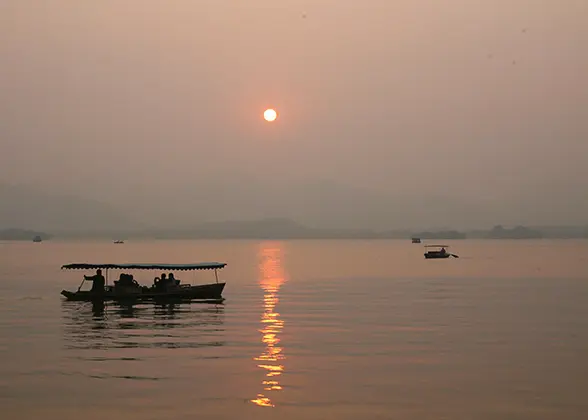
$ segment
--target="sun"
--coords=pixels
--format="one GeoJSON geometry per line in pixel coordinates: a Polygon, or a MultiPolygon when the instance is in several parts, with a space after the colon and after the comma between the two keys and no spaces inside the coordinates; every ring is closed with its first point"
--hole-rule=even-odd
{"type": "Polygon", "coordinates": [[[265,110],[263,116],[266,121],[270,122],[274,121],[277,117],[277,112],[273,109],[270,108],[265,110]]]}

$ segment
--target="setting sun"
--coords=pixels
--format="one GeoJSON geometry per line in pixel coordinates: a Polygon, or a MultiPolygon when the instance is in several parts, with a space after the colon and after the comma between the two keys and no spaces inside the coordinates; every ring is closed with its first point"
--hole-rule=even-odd
{"type": "Polygon", "coordinates": [[[263,115],[265,120],[269,122],[270,122],[274,121],[277,117],[277,112],[273,109],[266,109],[263,115]]]}

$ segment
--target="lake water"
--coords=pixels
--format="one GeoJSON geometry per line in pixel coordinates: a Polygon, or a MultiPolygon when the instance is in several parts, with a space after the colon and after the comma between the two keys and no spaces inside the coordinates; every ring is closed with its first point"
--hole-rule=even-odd
{"type": "MultiPolygon", "coordinates": [[[[106,242],[0,242],[0,419],[221,419],[465,419],[588,419],[588,241],[464,241],[452,241],[450,251],[461,257],[442,260],[424,260],[422,246],[405,241],[130,241],[120,246],[106,242]],[[71,262],[191,262],[218,261],[229,263],[219,274],[227,282],[224,305],[200,304],[123,306],[110,303],[101,308],[88,303],[64,302],[59,291],[77,289],[84,271],[60,271],[60,265],[71,262]]],[[[177,275],[184,282],[200,283],[215,280],[211,272],[177,275]]],[[[133,272],[141,283],[150,284],[157,272],[133,272]]]]}

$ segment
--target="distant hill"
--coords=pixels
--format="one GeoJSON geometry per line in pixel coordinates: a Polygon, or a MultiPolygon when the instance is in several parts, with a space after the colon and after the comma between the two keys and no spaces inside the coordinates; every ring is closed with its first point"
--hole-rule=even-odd
{"type": "Polygon", "coordinates": [[[531,226],[530,228],[536,231],[540,232],[543,238],[561,238],[565,239],[584,238],[588,238],[588,227],[562,226],[531,226]]]}
{"type": "Polygon", "coordinates": [[[405,229],[410,228],[426,230],[454,226],[461,228],[480,225],[487,225],[495,220],[491,206],[487,203],[457,197],[406,195],[393,194],[326,181],[291,182],[283,183],[273,180],[244,179],[222,182],[195,180],[193,185],[160,191],[129,192],[124,200],[116,200],[116,205],[153,226],[172,229],[179,229],[200,222],[222,222],[228,220],[265,220],[277,217],[297,221],[306,226],[328,229],[358,228],[382,231],[389,229],[405,229]]]}
{"type": "Polygon", "coordinates": [[[77,230],[126,229],[136,226],[133,220],[105,204],[88,199],[70,196],[48,194],[31,188],[0,184],[0,229],[10,229],[16,227],[21,227],[32,230],[45,230],[49,231],[62,230],[72,231],[77,230]]]}
{"type": "Polygon", "coordinates": [[[0,230],[0,240],[10,240],[8,241],[21,240],[32,241],[35,236],[39,236],[43,240],[49,239],[53,236],[44,232],[23,229],[13,228],[11,229],[6,229],[0,230]]]}
{"type": "Polygon", "coordinates": [[[404,229],[400,230],[387,230],[319,228],[309,227],[286,218],[267,218],[237,221],[222,221],[197,224],[190,227],[180,228],[158,228],[111,231],[90,231],[60,232],[59,237],[96,238],[121,238],[168,239],[316,239],[403,239],[408,241],[413,237],[418,237],[424,240],[457,240],[469,238],[486,239],[536,239],[544,237],[557,238],[577,238],[588,237],[588,228],[567,228],[563,230],[549,230],[549,235],[539,228],[529,228],[521,226],[510,229],[498,226],[488,230],[482,230],[460,231],[448,229],[417,231],[404,229]]]}
{"type": "MultiPolygon", "coordinates": [[[[255,220],[211,222],[199,224],[194,226],[180,229],[149,229],[124,233],[125,238],[189,239],[407,239],[412,236],[408,230],[397,230],[379,231],[367,229],[360,229],[312,228],[286,218],[267,218],[255,220]]],[[[454,231],[442,232],[430,232],[431,239],[437,234],[440,238],[453,239],[461,238],[464,234],[454,231]]]]}
{"type": "Polygon", "coordinates": [[[393,192],[369,186],[355,186],[336,181],[311,178],[283,179],[273,175],[269,177],[256,177],[240,174],[229,178],[200,178],[183,181],[165,188],[143,185],[102,191],[102,201],[144,223],[163,229],[179,230],[204,222],[222,222],[230,220],[264,220],[278,217],[296,221],[305,226],[324,229],[341,229],[356,228],[380,231],[405,229],[430,232],[473,229],[483,226],[491,226],[497,222],[512,225],[525,225],[529,226],[558,223],[585,224],[588,220],[579,215],[588,204],[580,199],[571,206],[564,196],[549,201],[544,195],[517,197],[503,196],[500,192],[487,196],[454,192],[449,188],[440,188],[434,193],[420,193],[416,191],[393,192]]]}
{"type": "Polygon", "coordinates": [[[466,239],[467,235],[465,233],[453,230],[444,230],[440,231],[433,231],[419,232],[412,235],[412,236],[423,239],[466,239]]]}
{"type": "Polygon", "coordinates": [[[191,228],[181,229],[156,229],[144,231],[145,235],[158,238],[229,239],[300,239],[359,238],[377,238],[379,233],[368,230],[340,229],[318,229],[305,226],[286,218],[267,218],[258,220],[213,222],[200,224],[191,228]]]}
{"type": "Polygon", "coordinates": [[[430,239],[496,238],[501,239],[536,238],[577,238],[588,237],[588,227],[556,227],[548,228],[519,226],[511,229],[497,226],[490,230],[463,230],[469,223],[460,223],[460,214],[478,214],[483,219],[504,220],[489,207],[478,203],[438,197],[419,198],[415,197],[394,198],[371,191],[323,183],[291,185],[245,183],[239,189],[234,185],[204,189],[196,184],[193,191],[177,190],[159,192],[137,197],[131,194],[124,199],[114,200],[110,205],[100,201],[80,197],[51,194],[30,188],[0,184],[0,229],[27,229],[22,235],[12,231],[11,235],[29,239],[29,232],[50,232],[57,237],[97,237],[115,239],[136,237],[153,238],[185,238],[310,239],[314,238],[337,239],[381,239],[388,238],[409,239],[413,236],[430,239]],[[136,220],[144,220],[149,226],[136,220]],[[453,229],[459,223],[459,231],[453,229]]]}
{"type": "Polygon", "coordinates": [[[517,226],[513,228],[509,229],[505,228],[501,225],[497,225],[488,232],[487,237],[493,239],[538,239],[544,237],[540,231],[532,229],[522,226],[517,226]]]}

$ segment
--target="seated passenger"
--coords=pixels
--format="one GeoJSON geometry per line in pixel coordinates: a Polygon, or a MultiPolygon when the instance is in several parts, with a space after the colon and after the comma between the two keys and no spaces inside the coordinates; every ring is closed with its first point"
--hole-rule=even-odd
{"type": "Polygon", "coordinates": [[[133,275],[122,273],[121,273],[118,281],[115,281],[115,286],[122,287],[130,287],[139,286],[137,282],[134,280],[133,275]]]}
{"type": "Polygon", "coordinates": [[[154,285],[156,289],[160,289],[164,288],[168,280],[167,281],[165,273],[162,273],[160,278],[157,278],[157,276],[154,280],[154,285]]]}
{"type": "Polygon", "coordinates": [[[124,283],[124,275],[122,272],[119,276],[119,279],[115,281],[114,282],[115,287],[120,286],[122,286],[124,283]]]}
{"type": "Polygon", "coordinates": [[[168,278],[170,284],[173,285],[178,285],[180,284],[180,280],[176,280],[173,273],[169,273],[168,278]]]}

